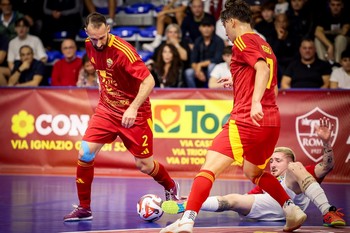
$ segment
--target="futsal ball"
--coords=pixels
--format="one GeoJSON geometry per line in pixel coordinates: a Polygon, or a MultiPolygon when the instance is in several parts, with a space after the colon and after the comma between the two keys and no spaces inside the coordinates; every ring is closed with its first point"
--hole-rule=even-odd
{"type": "Polygon", "coordinates": [[[137,212],[140,218],[146,221],[151,222],[156,221],[161,218],[163,214],[163,210],[161,209],[162,199],[156,195],[152,194],[146,194],[140,198],[137,204],[137,212]]]}

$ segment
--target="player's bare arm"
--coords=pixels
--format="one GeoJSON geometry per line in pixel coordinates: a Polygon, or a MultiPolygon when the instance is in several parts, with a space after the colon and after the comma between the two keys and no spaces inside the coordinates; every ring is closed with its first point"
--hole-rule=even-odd
{"type": "Polygon", "coordinates": [[[126,111],[124,112],[122,120],[122,126],[126,128],[130,128],[134,123],[137,115],[137,112],[139,108],[144,102],[147,99],[154,87],[155,83],[153,76],[151,74],[147,77],[146,77],[140,85],[139,91],[133,102],[130,105],[126,111]]]}
{"type": "Polygon", "coordinates": [[[333,125],[331,124],[329,119],[324,117],[320,119],[320,121],[319,125],[316,125],[316,132],[318,136],[319,137],[320,137],[323,143],[323,158],[321,162],[315,167],[315,173],[318,178],[322,178],[325,176],[333,169],[334,165],[333,151],[330,140],[331,136],[333,125]]]}
{"type": "Polygon", "coordinates": [[[261,125],[257,122],[261,120],[263,120],[262,119],[264,115],[262,109],[261,100],[266,89],[270,73],[270,70],[266,62],[262,60],[260,60],[255,64],[254,68],[256,71],[254,90],[252,100],[251,114],[250,115],[254,124],[259,127],[261,125]]]}

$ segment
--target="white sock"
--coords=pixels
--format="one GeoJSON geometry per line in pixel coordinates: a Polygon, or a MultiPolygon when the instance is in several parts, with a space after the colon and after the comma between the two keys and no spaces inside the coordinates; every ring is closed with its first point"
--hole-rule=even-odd
{"type": "Polygon", "coordinates": [[[186,210],[181,218],[181,220],[190,220],[195,221],[195,219],[197,215],[198,214],[194,211],[190,210],[186,210]]]}
{"type": "Polygon", "coordinates": [[[201,210],[206,211],[214,212],[218,210],[219,206],[219,202],[217,198],[214,196],[210,196],[212,197],[208,197],[202,205],[201,210]]]}
{"type": "Polygon", "coordinates": [[[312,201],[321,212],[324,215],[329,212],[329,208],[332,206],[329,203],[324,191],[317,182],[313,182],[305,191],[305,195],[312,201]]]}

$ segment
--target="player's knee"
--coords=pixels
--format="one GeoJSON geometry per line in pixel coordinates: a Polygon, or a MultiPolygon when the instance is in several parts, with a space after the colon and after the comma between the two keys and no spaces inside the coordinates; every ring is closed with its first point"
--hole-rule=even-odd
{"type": "Polygon", "coordinates": [[[288,170],[293,171],[291,172],[299,171],[305,169],[303,165],[301,164],[303,163],[297,162],[290,162],[288,165],[288,170]]]}
{"type": "Polygon", "coordinates": [[[90,152],[90,149],[87,142],[86,141],[82,141],[81,144],[81,148],[79,152],[79,159],[85,162],[90,162],[94,160],[95,156],[95,152],[90,152]]]}
{"type": "Polygon", "coordinates": [[[136,166],[138,169],[140,171],[145,174],[148,174],[152,172],[153,168],[153,163],[151,164],[149,164],[141,160],[140,160],[136,162],[136,166]]]}

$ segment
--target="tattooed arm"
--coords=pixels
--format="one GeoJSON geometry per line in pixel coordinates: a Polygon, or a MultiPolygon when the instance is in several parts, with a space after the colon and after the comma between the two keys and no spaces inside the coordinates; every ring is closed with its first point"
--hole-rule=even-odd
{"type": "Polygon", "coordinates": [[[323,145],[323,158],[321,162],[316,165],[315,170],[315,174],[317,178],[322,178],[324,177],[333,169],[334,165],[334,160],[333,151],[330,138],[331,138],[332,126],[329,119],[324,117],[325,118],[320,119],[320,125],[316,127],[316,132],[318,136],[322,139],[323,145]]]}

